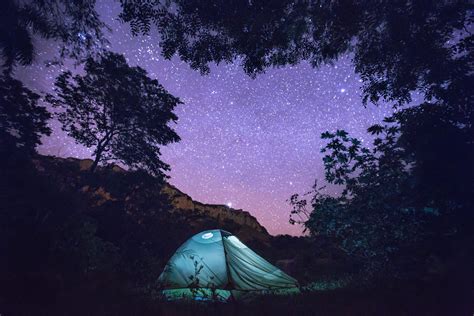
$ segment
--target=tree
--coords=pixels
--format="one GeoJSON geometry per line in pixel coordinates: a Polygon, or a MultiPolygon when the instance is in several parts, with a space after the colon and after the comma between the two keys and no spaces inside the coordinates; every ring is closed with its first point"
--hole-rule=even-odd
{"type": "Polygon", "coordinates": [[[95,158],[90,171],[94,171],[99,163],[114,160],[118,161],[132,168],[144,169],[153,174],[162,176],[164,171],[169,169],[168,165],[160,160],[160,146],[179,141],[179,137],[168,124],[177,120],[177,116],[172,112],[181,101],[167,92],[157,81],[148,77],[146,71],[139,67],[130,67],[123,56],[112,52],[108,53],[96,60],[90,57],[86,63],[83,75],[74,75],[68,70],[57,77],[55,84],[56,97],[50,94],[47,98],[52,104],[61,110],[58,115],[58,119],[62,124],[62,128],[80,144],[94,148],[93,154],[95,158]]]}
{"type": "Polygon", "coordinates": [[[3,66],[6,73],[11,73],[15,64],[29,65],[34,61],[35,49],[34,36],[60,41],[60,57],[69,57],[81,59],[97,50],[101,50],[102,45],[106,43],[102,30],[107,26],[99,20],[99,16],[95,9],[95,0],[81,0],[77,1],[55,0],[29,1],[11,0],[4,0],[2,4],[2,10],[0,14],[0,49],[4,62],[3,66]]]}
{"type": "MultiPolygon", "coordinates": [[[[232,62],[239,59],[245,71],[253,76],[264,71],[269,67],[280,67],[306,60],[316,67],[324,63],[331,63],[342,55],[352,53],[355,70],[362,77],[364,101],[377,102],[380,98],[402,104],[411,100],[411,91],[420,90],[429,98],[442,99],[456,87],[451,81],[463,74],[467,85],[472,82],[473,7],[469,0],[416,2],[410,1],[379,1],[375,4],[369,1],[277,1],[267,0],[251,1],[193,0],[189,1],[175,0],[171,1],[121,0],[122,10],[119,15],[121,20],[131,24],[132,34],[149,34],[153,25],[157,27],[163,56],[170,58],[175,54],[203,73],[209,72],[209,63],[232,62]]],[[[34,49],[32,35],[36,34],[62,42],[61,56],[80,58],[101,47],[105,41],[102,30],[106,25],[101,22],[95,9],[95,0],[68,1],[60,0],[48,0],[28,2],[9,0],[4,4],[4,15],[0,22],[0,46],[8,70],[17,62],[28,64],[32,61],[34,49]]]]}
{"type": "MultiPolygon", "coordinates": [[[[403,104],[411,100],[411,91],[420,90],[429,98],[444,99],[457,85],[449,83],[463,73],[465,85],[472,84],[473,5],[468,1],[432,1],[424,2],[379,0],[376,4],[369,1],[277,1],[267,0],[251,1],[193,0],[189,1],[175,0],[171,1],[121,0],[122,10],[119,15],[121,20],[130,24],[133,34],[149,34],[153,25],[157,28],[163,56],[170,58],[176,54],[194,68],[204,73],[208,72],[210,63],[230,62],[240,60],[245,71],[253,76],[270,67],[280,67],[306,60],[316,67],[322,64],[333,62],[342,55],[351,53],[356,71],[363,79],[363,94],[365,102],[383,99],[403,104]]],[[[60,55],[78,58],[102,47],[105,41],[102,30],[106,25],[99,20],[95,7],[95,0],[68,1],[60,0],[48,0],[28,2],[9,0],[4,4],[6,16],[1,21],[0,47],[9,70],[17,61],[28,65],[32,60],[34,48],[32,34],[61,41],[63,44],[60,55]]]]}
{"type": "MultiPolygon", "coordinates": [[[[387,272],[394,257],[408,241],[414,242],[420,238],[419,228],[425,215],[423,209],[418,207],[408,192],[414,188],[410,181],[408,166],[410,162],[406,160],[405,152],[396,145],[397,127],[375,126],[370,130],[375,134],[384,134],[375,140],[373,150],[361,147],[361,142],[348,136],[347,132],[339,130],[335,133],[323,133],[322,138],[328,140],[328,144],[321,150],[326,154],[323,159],[326,172],[326,180],[330,183],[342,185],[343,189],[341,196],[332,196],[320,193],[320,188],[315,187],[311,201],[311,211],[304,225],[312,236],[325,236],[333,239],[354,259],[362,262],[367,272],[387,272]]],[[[308,214],[305,203],[295,194],[290,201],[294,207],[293,214],[308,214]]]]}
{"type": "Polygon", "coordinates": [[[159,31],[161,52],[167,59],[176,54],[194,68],[207,73],[211,62],[230,62],[240,60],[245,71],[253,76],[264,71],[269,67],[280,67],[306,60],[316,67],[324,63],[331,63],[342,55],[352,53],[355,69],[364,82],[363,91],[365,101],[376,101],[381,98],[402,103],[408,102],[412,91],[421,89],[427,96],[440,98],[443,90],[449,89],[449,80],[461,73],[468,74],[472,83],[472,49],[473,36],[469,29],[473,23],[472,4],[468,1],[376,1],[280,1],[266,0],[250,1],[196,0],[186,1],[177,0],[165,2],[141,0],[121,1],[123,10],[120,16],[123,21],[130,23],[134,34],[148,34],[154,24],[159,31]]]}
{"type": "Polygon", "coordinates": [[[26,88],[20,81],[16,80],[9,76],[0,76],[0,141],[1,155],[11,154],[11,150],[20,151],[29,154],[33,153],[37,145],[42,144],[40,139],[42,135],[50,135],[51,131],[47,124],[50,115],[45,107],[38,105],[39,95],[26,88]]]}
{"type": "Polygon", "coordinates": [[[464,210],[472,213],[474,190],[474,169],[471,164],[474,159],[473,119],[474,108],[467,108],[463,111],[465,116],[464,118],[457,117],[462,111],[455,112],[440,104],[434,104],[424,103],[419,106],[406,109],[393,115],[400,127],[400,136],[398,140],[399,146],[412,155],[412,175],[417,187],[417,194],[422,204],[431,201],[444,210],[464,208],[464,210]]]}
{"type": "Polygon", "coordinates": [[[324,132],[321,137],[329,141],[322,150],[326,181],[332,184],[341,185],[343,189],[339,196],[324,195],[316,185],[313,189],[310,208],[306,199],[294,194],[289,201],[293,207],[290,223],[302,223],[312,236],[324,236],[332,239],[353,258],[361,262],[371,275],[383,272],[393,276],[401,276],[408,271],[417,269],[425,258],[419,253],[428,252],[440,255],[448,250],[444,248],[447,240],[455,241],[457,247],[461,248],[472,233],[474,218],[472,198],[474,187],[472,181],[473,171],[470,165],[474,151],[467,126],[453,124],[449,111],[441,105],[424,104],[417,107],[405,109],[386,119],[384,124],[371,126],[368,131],[376,137],[371,149],[362,147],[359,140],[350,137],[346,131],[339,130],[334,133],[324,132]]]}

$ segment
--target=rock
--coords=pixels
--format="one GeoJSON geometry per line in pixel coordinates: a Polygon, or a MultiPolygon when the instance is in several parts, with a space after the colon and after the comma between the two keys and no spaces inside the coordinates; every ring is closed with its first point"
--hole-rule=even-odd
{"type": "Polygon", "coordinates": [[[99,206],[107,202],[108,201],[115,201],[118,199],[113,198],[110,193],[106,191],[103,187],[99,187],[96,191],[93,192],[93,194],[97,199],[98,197],[97,205],[99,206]]]}
{"type": "MultiPolygon", "coordinates": [[[[81,171],[89,170],[93,163],[93,160],[89,159],[82,159],[84,160],[79,160],[79,167],[81,171]]],[[[70,159],[72,158],[67,158],[70,159]]]]}
{"type": "Polygon", "coordinates": [[[125,173],[126,171],[126,170],[119,166],[114,164],[112,167],[112,171],[116,172],[125,173]]]}
{"type": "Polygon", "coordinates": [[[270,236],[265,228],[258,222],[256,218],[249,213],[240,209],[234,209],[224,205],[205,204],[194,200],[189,196],[170,184],[166,184],[163,189],[163,192],[169,196],[173,207],[173,212],[177,212],[190,215],[193,214],[210,217],[215,219],[222,225],[231,222],[238,226],[238,232],[234,231],[231,233],[238,235],[244,240],[255,238],[266,242],[270,236]]]}

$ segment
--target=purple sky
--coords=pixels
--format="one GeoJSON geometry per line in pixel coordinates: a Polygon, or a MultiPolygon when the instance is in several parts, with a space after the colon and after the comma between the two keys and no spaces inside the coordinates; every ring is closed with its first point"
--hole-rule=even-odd
{"type": "MultiPolygon", "coordinates": [[[[203,76],[178,59],[166,60],[160,56],[156,39],[157,35],[132,37],[128,26],[115,21],[120,8],[114,1],[100,1],[98,9],[104,20],[113,30],[109,37],[111,50],[124,54],[131,65],[139,65],[148,71],[150,76],[157,79],[169,92],[178,97],[185,103],[176,110],[179,120],[175,128],[183,141],[163,148],[163,160],[171,165],[170,182],[196,200],[206,203],[228,204],[235,208],[248,211],[273,234],[301,234],[302,228],[288,224],[290,207],[286,201],[293,193],[306,193],[317,178],[320,184],[324,179],[321,150],[324,143],[320,139],[320,134],[326,130],[345,129],[352,135],[368,142],[367,127],[391,113],[393,109],[388,105],[370,105],[363,107],[360,94],[360,82],[354,71],[349,58],[343,58],[334,65],[313,69],[306,62],[296,66],[270,70],[254,79],[247,76],[238,64],[213,66],[209,75],[203,76]]],[[[60,67],[45,67],[43,61],[53,56],[57,50],[55,43],[40,41],[37,62],[30,67],[17,69],[16,75],[35,91],[49,92],[60,67]]],[[[39,153],[68,157],[90,158],[92,151],[77,144],[61,131],[57,121],[52,121],[53,135],[44,139],[39,153]]]]}

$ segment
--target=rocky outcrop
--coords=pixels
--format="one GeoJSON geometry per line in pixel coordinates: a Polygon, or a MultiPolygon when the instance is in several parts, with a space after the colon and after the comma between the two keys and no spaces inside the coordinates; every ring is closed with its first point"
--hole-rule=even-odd
{"type": "Polygon", "coordinates": [[[222,225],[227,224],[234,224],[235,228],[232,233],[242,236],[243,240],[255,238],[262,240],[269,240],[269,235],[266,229],[258,222],[256,218],[249,213],[240,209],[234,209],[225,205],[205,204],[194,200],[189,196],[170,184],[166,184],[163,189],[163,192],[169,196],[173,207],[173,212],[178,212],[214,218],[222,225]]]}

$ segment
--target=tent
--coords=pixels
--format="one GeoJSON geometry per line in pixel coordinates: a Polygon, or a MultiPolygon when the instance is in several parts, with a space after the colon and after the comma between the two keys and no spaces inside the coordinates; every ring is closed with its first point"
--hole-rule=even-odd
{"type": "Polygon", "coordinates": [[[217,229],[202,232],[195,235],[186,241],[175,253],[168,262],[158,280],[161,287],[163,296],[168,300],[184,299],[221,301],[246,299],[253,297],[257,294],[284,294],[299,293],[298,281],[294,279],[258,255],[241,242],[238,238],[225,231],[217,229]]]}

